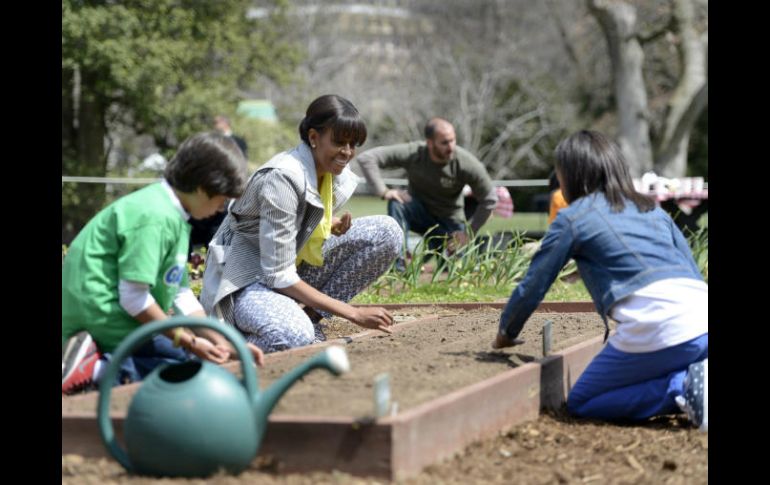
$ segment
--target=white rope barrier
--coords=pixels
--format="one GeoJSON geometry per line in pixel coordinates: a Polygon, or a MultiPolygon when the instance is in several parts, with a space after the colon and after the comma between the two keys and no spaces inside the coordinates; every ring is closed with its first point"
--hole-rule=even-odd
{"type": "MultiPolygon", "coordinates": [[[[137,178],[103,177],[67,176],[62,176],[62,183],[92,183],[115,184],[149,184],[160,180],[160,178],[137,178]]],[[[493,185],[498,186],[514,187],[533,186],[548,186],[548,179],[532,179],[530,180],[497,180],[493,181],[493,185]]],[[[407,179],[395,178],[384,178],[383,182],[389,185],[404,186],[408,185],[407,179]]]]}
{"type": "MultiPolygon", "coordinates": [[[[114,184],[129,184],[146,185],[160,180],[160,178],[94,177],[72,176],[62,176],[62,183],[91,183],[114,184]]],[[[529,180],[494,180],[492,185],[507,187],[548,187],[548,179],[531,179],[529,180]]],[[[404,186],[408,185],[407,179],[397,178],[384,178],[383,182],[392,186],[404,186]]],[[[704,188],[708,189],[708,184],[704,183],[704,188]]],[[[361,182],[365,185],[365,180],[361,182]]]]}
{"type": "Polygon", "coordinates": [[[114,184],[137,184],[146,185],[160,180],[160,178],[130,178],[108,177],[96,177],[74,176],[62,176],[62,183],[68,182],[73,183],[91,183],[114,184]]]}

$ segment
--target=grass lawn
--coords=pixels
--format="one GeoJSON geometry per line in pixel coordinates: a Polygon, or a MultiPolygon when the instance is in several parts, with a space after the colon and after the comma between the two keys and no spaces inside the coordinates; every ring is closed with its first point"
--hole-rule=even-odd
{"type": "MultiPolygon", "coordinates": [[[[489,220],[482,228],[481,233],[494,233],[500,231],[545,231],[547,227],[547,214],[530,212],[522,213],[514,213],[511,218],[502,218],[498,217],[493,214],[489,220]]],[[[376,197],[370,196],[354,196],[348,202],[340,211],[350,211],[353,217],[359,217],[371,215],[383,214],[387,214],[387,202],[376,197]]]]}
{"type": "MultiPolygon", "coordinates": [[[[451,286],[440,283],[428,284],[411,289],[402,288],[392,292],[385,291],[379,294],[370,288],[352,299],[351,303],[357,304],[429,303],[468,302],[507,302],[516,284],[503,285],[499,287],[493,286],[473,286],[467,285],[451,286]]],[[[568,278],[572,281],[556,280],[545,296],[543,301],[591,301],[591,297],[582,281],[574,278],[568,278]]]]}
{"type": "MultiPolygon", "coordinates": [[[[529,231],[544,232],[547,228],[547,213],[543,212],[515,212],[511,218],[501,218],[493,214],[489,220],[482,228],[481,233],[494,233],[500,231],[529,231]]],[[[359,217],[387,213],[387,202],[376,197],[370,196],[354,196],[348,202],[340,211],[350,211],[353,217],[359,217]]],[[[704,213],[697,223],[702,227],[708,227],[708,213],[704,213]]]]}

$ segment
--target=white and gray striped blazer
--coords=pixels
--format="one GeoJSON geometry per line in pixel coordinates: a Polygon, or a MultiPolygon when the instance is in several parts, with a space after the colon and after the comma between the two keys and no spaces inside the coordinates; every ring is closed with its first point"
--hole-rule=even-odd
{"type": "MultiPolygon", "coordinates": [[[[284,288],[299,281],[295,264],[296,256],[323,217],[323,207],[318,190],[315,163],[307,143],[302,142],[292,150],[277,154],[250,177],[243,195],[231,204],[227,215],[210,243],[200,299],[206,313],[228,322],[233,323],[233,293],[257,281],[269,288],[284,288]]],[[[334,207],[335,211],[347,201],[353,193],[359,178],[347,167],[333,181],[334,207]]]]}

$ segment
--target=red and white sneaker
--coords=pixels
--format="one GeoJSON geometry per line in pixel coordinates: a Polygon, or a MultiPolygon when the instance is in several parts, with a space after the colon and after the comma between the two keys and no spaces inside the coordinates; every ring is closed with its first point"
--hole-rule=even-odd
{"type": "Polygon", "coordinates": [[[94,384],[94,373],[97,363],[101,356],[91,336],[85,332],[81,332],[69,339],[62,361],[62,394],[71,394],[88,388],[94,384]]]}

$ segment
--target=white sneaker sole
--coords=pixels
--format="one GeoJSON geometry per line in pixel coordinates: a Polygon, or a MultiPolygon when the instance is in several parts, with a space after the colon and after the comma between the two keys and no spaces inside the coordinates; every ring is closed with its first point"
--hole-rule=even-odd
{"type": "Polygon", "coordinates": [[[79,362],[85,357],[92,342],[91,336],[85,332],[81,332],[70,338],[67,344],[62,361],[62,384],[66,381],[77,368],[75,364],[79,362]]]}

